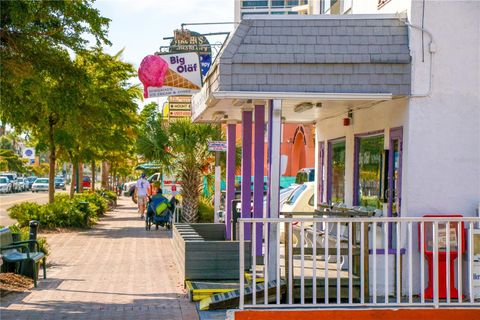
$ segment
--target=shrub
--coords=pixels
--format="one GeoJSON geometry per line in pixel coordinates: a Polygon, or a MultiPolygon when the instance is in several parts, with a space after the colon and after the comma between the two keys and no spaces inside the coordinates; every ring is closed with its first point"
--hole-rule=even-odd
{"type": "Polygon", "coordinates": [[[75,227],[76,228],[84,228],[89,227],[95,223],[99,212],[102,214],[106,211],[106,200],[98,196],[93,197],[85,196],[75,196],[72,200],[66,195],[59,195],[55,197],[55,202],[51,204],[39,205],[35,203],[24,202],[16,205],[8,209],[9,216],[18,221],[20,227],[28,227],[30,220],[39,220],[41,228],[49,229],[75,227]],[[89,202],[86,205],[81,202],[89,202]]]}
{"type": "Polygon", "coordinates": [[[16,219],[21,227],[29,226],[29,220],[39,220],[39,214],[41,205],[31,202],[23,202],[13,206],[8,209],[8,214],[12,219],[16,219]]]}
{"type": "Polygon", "coordinates": [[[108,200],[117,200],[117,195],[114,191],[103,189],[98,189],[94,191],[96,192],[95,193],[99,195],[108,200]]]}
{"type": "Polygon", "coordinates": [[[113,191],[108,190],[104,189],[98,189],[100,190],[95,190],[95,193],[100,196],[107,200],[108,204],[109,208],[116,207],[117,199],[117,194],[113,191]]]}
{"type": "Polygon", "coordinates": [[[203,223],[213,223],[214,221],[214,207],[212,203],[208,198],[204,197],[200,197],[198,211],[198,222],[203,223]]]}
{"type": "Polygon", "coordinates": [[[96,214],[99,216],[103,215],[107,212],[108,208],[108,203],[107,199],[96,193],[88,192],[83,192],[85,193],[77,194],[75,195],[73,200],[77,202],[88,202],[90,206],[91,205],[94,205],[95,207],[96,214]]]}

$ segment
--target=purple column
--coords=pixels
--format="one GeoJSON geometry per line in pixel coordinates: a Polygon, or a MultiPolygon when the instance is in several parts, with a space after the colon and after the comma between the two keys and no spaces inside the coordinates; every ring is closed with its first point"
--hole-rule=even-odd
{"type": "MultiPolygon", "coordinates": [[[[243,110],[242,113],[242,156],[241,173],[242,177],[241,192],[241,201],[242,207],[241,218],[251,218],[251,183],[252,161],[252,111],[248,110],[248,111],[243,110]]],[[[250,241],[251,231],[251,224],[245,224],[245,239],[250,241]]]]}
{"type": "Polygon", "coordinates": [[[272,131],[273,109],[273,100],[269,100],[268,113],[268,130],[267,134],[268,136],[267,169],[267,198],[266,217],[269,218],[270,216],[271,190],[271,173],[272,149],[271,151],[272,131]]]}
{"type": "MultiPolygon", "coordinates": [[[[263,218],[263,205],[264,183],[264,140],[265,118],[265,108],[263,105],[255,106],[255,125],[254,148],[254,197],[253,214],[254,218],[263,218]]],[[[262,256],[262,224],[258,223],[256,227],[256,252],[257,256],[262,256]]]]}
{"type": "Polygon", "coordinates": [[[236,165],[235,161],[236,151],[236,124],[229,123],[227,126],[227,148],[226,181],[226,210],[225,215],[226,235],[226,239],[230,240],[232,235],[231,224],[232,202],[235,196],[235,173],[236,165]]]}

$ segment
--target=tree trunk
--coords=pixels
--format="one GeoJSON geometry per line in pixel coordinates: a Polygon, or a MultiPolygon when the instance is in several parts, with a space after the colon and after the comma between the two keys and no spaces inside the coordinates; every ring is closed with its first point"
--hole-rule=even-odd
{"type": "Polygon", "coordinates": [[[198,213],[199,199],[191,198],[183,198],[182,205],[182,216],[186,223],[193,223],[197,222],[198,218],[198,213]]]}
{"type": "Polygon", "coordinates": [[[78,163],[74,163],[76,162],[72,163],[72,173],[70,189],[70,198],[73,198],[74,196],[76,184],[76,175],[78,163]]]}
{"type": "Polygon", "coordinates": [[[198,218],[198,214],[199,200],[201,185],[201,176],[198,170],[192,162],[182,165],[182,173],[181,175],[183,184],[181,193],[183,198],[182,205],[182,213],[184,220],[188,223],[193,223],[197,222],[198,218]]]}
{"type": "Polygon", "coordinates": [[[55,121],[52,115],[49,118],[49,187],[48,191],[49,195],[49,203],[54,203],[55,187],[54,180],[55,176],[56,154],[56,147],[54,137],[54,131],[55,121]]]}
{"type": "Polygon", "coordinates": [[[102,164],[102,180],[101,184],[102,188],[107,190],[108,188],[109,167],[109,163],[107,161],[103,161],[102,164]]]}
{"type": "Polygon", "coordinates": [[[78,178],[79,188],[78,187],[79,193],[83,193],[83,179],[84,167],[82,162],[80,162],[78,163],[79,169],[79,174],[78,178]]]}
{"type": "Polygon", "coordinates": [[[96,175],[95,168],[96,170],[95,160],[92,160],[92,165],[91,172],[92,170],[91,183],[91,191],[94,192],[95,190],[95,183],[96,175]]]}

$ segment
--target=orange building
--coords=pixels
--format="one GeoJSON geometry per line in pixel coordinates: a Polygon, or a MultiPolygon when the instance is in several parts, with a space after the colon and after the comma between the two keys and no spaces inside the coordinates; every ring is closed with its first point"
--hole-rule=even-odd
{"type": "MultiPolygon", "coordinates": [[[[314,159],[315,149],[314,145],[315,135],[315,127],[310,124],[283,124],[282,127],[281,152],[282,166],[282,176],[295,176],[300,169],[314,167],[315,157],[314,159]],[[283,162],[286,161],[286,168],[283,162]]],[[[237,124],[236,128],[237,144],[241,144],[242,129],[241,124],[237,124]]],[[[267,153],[268,147],[265,142],[264,171],[267,172],[267,153]]],[[[254,161],[253,154],[252,155],[252,161],[254,161]]],[[[252,142],[252,150],[254,146],[252,142]]],[[[252,176],[253,174],[253,166],[252,168],[252,176]]]]}

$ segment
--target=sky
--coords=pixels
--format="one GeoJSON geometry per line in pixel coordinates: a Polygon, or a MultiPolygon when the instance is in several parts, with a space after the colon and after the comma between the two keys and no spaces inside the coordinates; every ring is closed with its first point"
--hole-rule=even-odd
{"type": "MultiPolygon", "coordinates": [[[[132,64],[137,68],[144,57],[159,50],[160,45],[169,45],[169,41],[162,38],[173,36],[173,30],[180,28],[181,23],[191,23],[234,22],[234,0],[104,0],[98,0],[94,3],[94,7],[100,10],[101,15],[110,19],[109,36],[112,46],[104,48],[107,53],[114,54],[124,48],[123,60],[132,64]]],[[[201,33],[214,32],[233,31],[234,25],[186,26],[187,29],[201,33]]],[[[207,38],[211,43],[223,40],[219,37],[207,38]]],[[[146,99],[145,103],[150,103],[152,99],[146,99]]]]}

